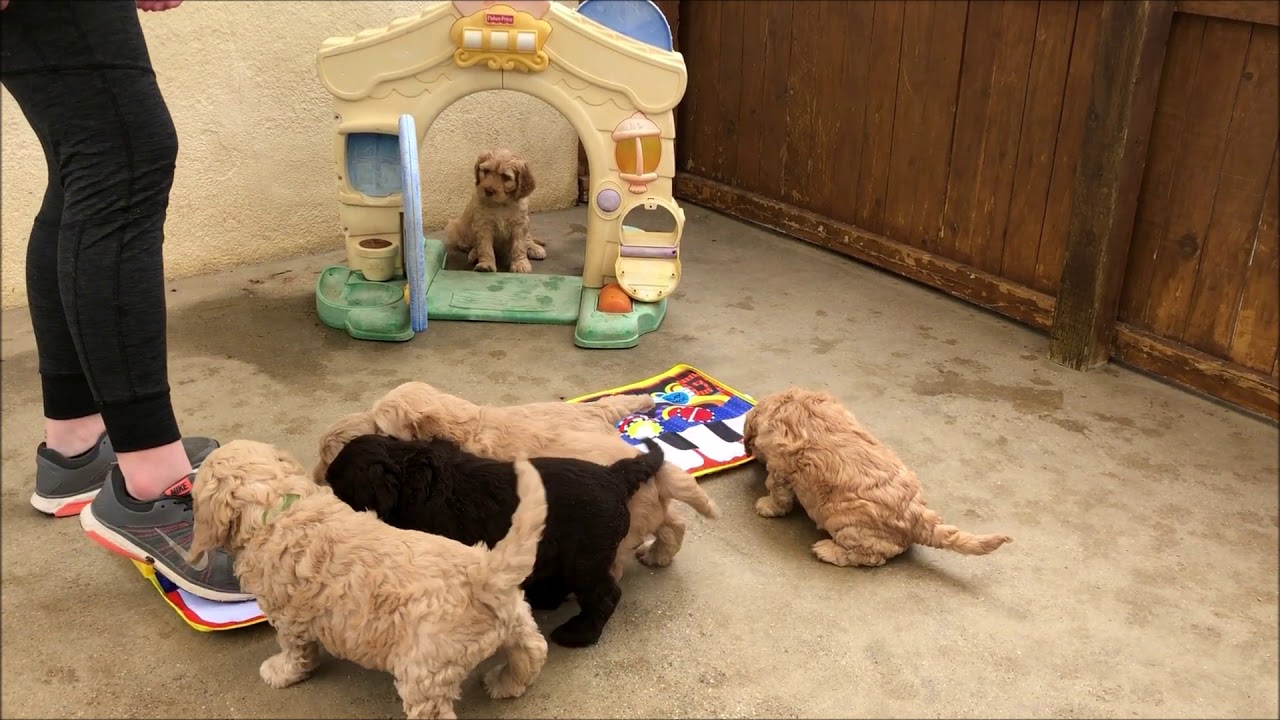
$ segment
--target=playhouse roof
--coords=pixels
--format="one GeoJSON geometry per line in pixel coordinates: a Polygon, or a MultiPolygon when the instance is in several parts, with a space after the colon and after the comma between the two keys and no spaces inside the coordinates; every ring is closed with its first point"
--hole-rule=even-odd
{"type": "MultiPolygon", "coordinates": [[[[673,109],[682,97],[687,83],[687,73],[682,55],[632,39],[583,16],[562,3],[552,2],[544,19],[553,27],[544,47],[554,65],[591,84],[626,94],[637,108],[653,114],[673,109]]],[[[352,36],[329,38],[323,42],[318,54],[319,79],[333,95],[346,100],[358,100],[371,95],[377,86],[450,62],[456,48],[448,33],[454,21],[462,16],[453,2],[436,2],[417,16],[398,18],[384,27],[365,29],[352,36]],[[398,45],[392,57],[404,58],[399,67],[380,67],[375,70],[360,59],[363,51],[391,43],[398,45]]],[[[476,69],[472,72],[511,72],[476,69]]]]}

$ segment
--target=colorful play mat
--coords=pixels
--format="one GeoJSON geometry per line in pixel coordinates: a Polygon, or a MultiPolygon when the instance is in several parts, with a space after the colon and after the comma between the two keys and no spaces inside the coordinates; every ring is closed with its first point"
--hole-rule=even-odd
{"type": "Polygon", "coordinates": [[[680,364],[659,375],[623,386],[571,399],[575,403],[621,394],[648,394],[656,400],[656,407],[648,412],[629,416],[618,424],[618,431],[625,441],[638,446],[647,438],[652,438],[661,446],[667,460],[695,476],[702,476],[740,465],[752,459],[743,446],[743,430],[746,413],[756,404],[753,399],[693,367],[680,364]]]}

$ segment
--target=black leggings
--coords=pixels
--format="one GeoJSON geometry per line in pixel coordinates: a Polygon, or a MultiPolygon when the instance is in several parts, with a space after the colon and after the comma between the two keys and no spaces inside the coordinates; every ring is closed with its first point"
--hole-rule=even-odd
{"type": "Polygon", "coordinates": [[[114,447],[121,452],[144,450],[179,440],[167,376],[166,317],[162,252],[163,232],[178,146],[174,124],[159,90],[133,0],[62,2],[51,0],[14,0],[1,14],[0,79],[18,104],[42,145],[48,164],[48,185],[30,236],[26,265],[27,294],[38,350],[45,417],[52,419],[72,419],[101,413],[114,447]]]}

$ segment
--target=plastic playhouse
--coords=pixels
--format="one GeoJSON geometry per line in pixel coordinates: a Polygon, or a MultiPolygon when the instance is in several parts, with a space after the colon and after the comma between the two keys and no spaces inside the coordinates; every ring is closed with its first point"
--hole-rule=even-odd
{"type": "Polygon", "coordinates": [[[670,28],[651,0],[585,0],[577,10],[549,1],[458,0],[432,3],[423,13],[351,36],[326,40],[318,53],[319,78],[333,96],[337,125],[334,140],[341,225],[345,235],[347,265],[326,267],[316,283],[317,312],[324,323],[363,340],[404,341],[425,330],[429,319],[575,325],[575,344],[588,348],[634,347],[642,334],[658,329],[681,275],[679,248],[685,213],[673,200],[675,108],[686,90],[687,74],[682,56],[672,50],[670,28]],[[418,144],[443,110],[465,95],[495,89],[517,90],[540,98],[558,110],[576,130],[590,162],[590,196],[583,277],[445,270],[446,244],[423,235],[418,144]],[[674,220],[674,232],[642,231],[623,222],[636,207],[667,210],[674,220]]]}

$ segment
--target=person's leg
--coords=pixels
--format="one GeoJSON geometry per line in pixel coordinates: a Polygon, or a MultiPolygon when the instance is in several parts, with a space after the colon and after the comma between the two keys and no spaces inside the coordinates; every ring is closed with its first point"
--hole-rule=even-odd
{"type": "Polygon", "coordinates": [[[157,563],[179,586],[215,599],[243,599],[224,553],[195,568],[188,561],[191,528],[190,469],[218,444],[213,440],[181,437],[169,398],[162,254],[163,230],[177,149],[176,133],[156,81],[133,1],[63,2],[16,2],[4,10],[2,79],[51,155],[63,195],[56,256],[58,286],[66,326],[88,386],[97,403],[118,463],[92,504],[81,511],[81,523],[95,540],[126,556],[157,563]]]}
{"type": "Polygon", "coordinates": [[[65,318],[58,281],[58,238],[61,224],[63,199],[60,174],[55,157],[46,138],[37,133],[46,155],[49,179],[42,205],[33,224],[26,259],[27,296],[38,352],[45,421],[45,441],[37,450],[36,488],[31,497],[31,504],[42,512],[60,517],[75,515],[96,496],[115,457],[93,394],[85,377],[65,318]]]}

